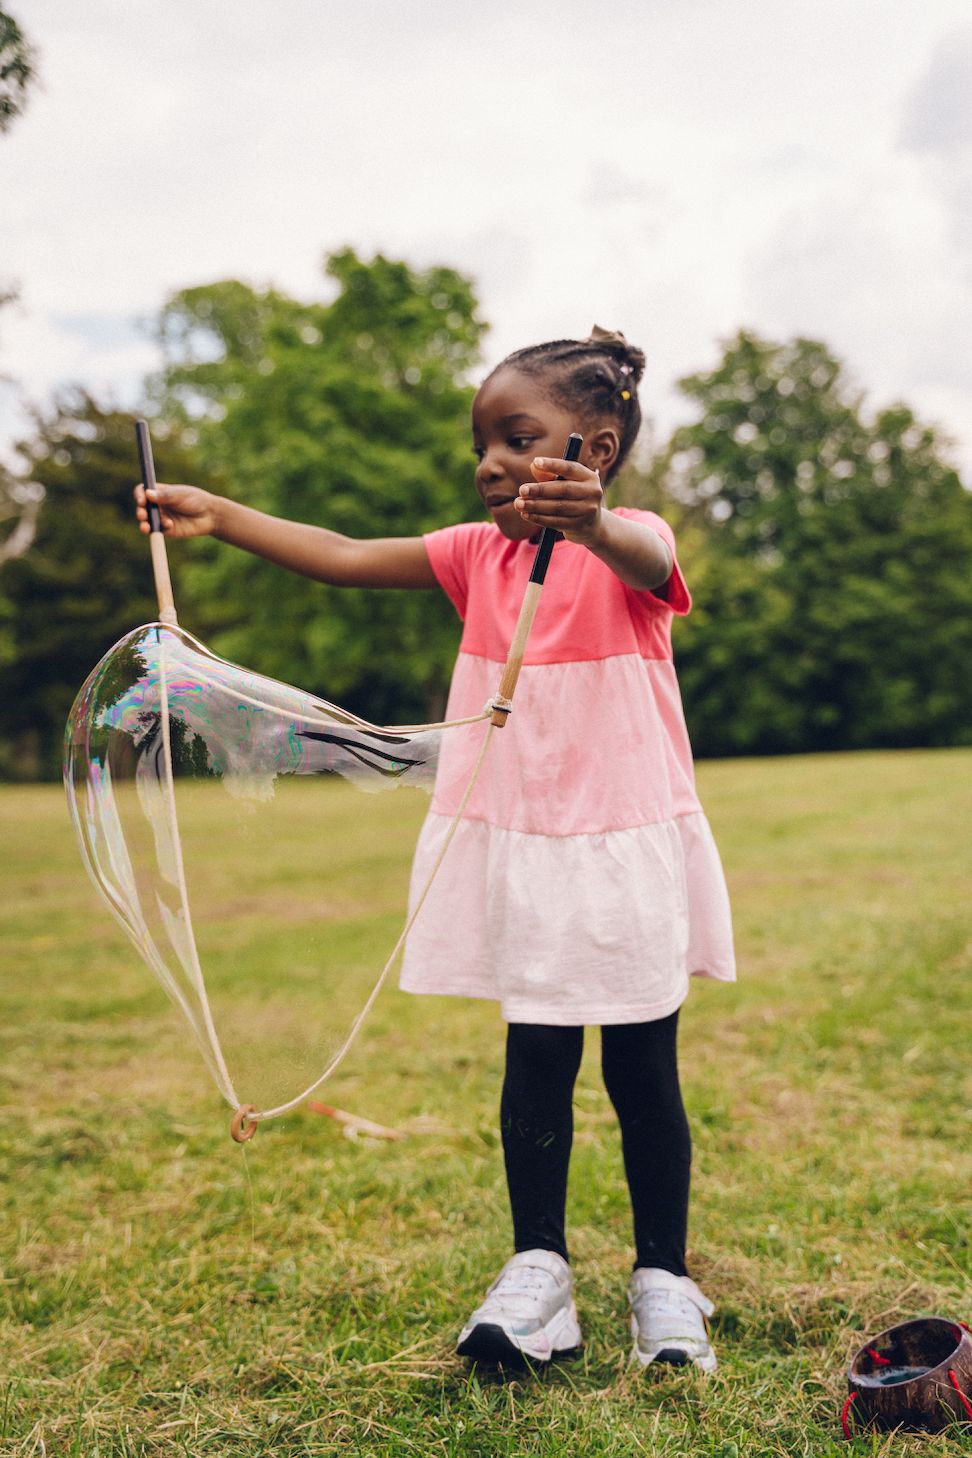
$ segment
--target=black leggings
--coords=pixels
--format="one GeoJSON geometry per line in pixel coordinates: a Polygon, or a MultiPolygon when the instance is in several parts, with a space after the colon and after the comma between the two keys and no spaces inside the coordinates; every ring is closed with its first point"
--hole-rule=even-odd
{"type": "MultiPolygon", "coordinates": [[[[691,1156],[690,1134],[679,1087],[676,1054],[678,1011],[664,1019],[645,1023],[602,1027],[602,1068],[605,1086],[620,1122],[625,1168],[633,1209],[637,1267],[658,1267],[679,1276],[686,1276],[685,1249],[691,1156]]],[[[572,1097],[583,1049],[584,1028],[511,1023],[508,1028],[506,1070],[501,1103],[501,1127],[517,1252],[541,1247],[568,1259],[565,1237],[565,1211],[568,1168],[573,1134],[572,1097]]]]}

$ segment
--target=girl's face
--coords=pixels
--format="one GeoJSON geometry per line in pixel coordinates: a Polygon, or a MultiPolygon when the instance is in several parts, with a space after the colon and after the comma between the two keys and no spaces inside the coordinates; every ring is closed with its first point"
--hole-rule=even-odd
{"type": "Polygon", "coordinates": [[[561,459],[571,431],[580,431],[586,436],[579,461],[593,470],[607,471],[618,453],[618,430],[608,427],[591,434],[577,417],[543,394],[542,382],[511,367],[499,370],[486,381],[476,395],[472,406],[473,448],[479,462],[475,477],[476,489],[498,527],[509,540],[527,540],[537,529],[523,520],[512,504],[522,484],[532,480],[531,463],[536,455],[561,459]]]}

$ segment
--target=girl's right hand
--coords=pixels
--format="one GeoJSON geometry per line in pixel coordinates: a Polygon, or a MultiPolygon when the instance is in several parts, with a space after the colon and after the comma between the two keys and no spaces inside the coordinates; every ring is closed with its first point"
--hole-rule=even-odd
{"type": "MultiPolygon", "coordinates": [[[[160,485],[151,490],[150,497],[159,505],[164,534],[175,539],[214,533],[217,526],[219,498],[200,488],[183,485],[160,485]]],[[[148,534],[150,530],[144,485],[140,484],[135,488],[136,512],[142,532],[148,534]]]]}

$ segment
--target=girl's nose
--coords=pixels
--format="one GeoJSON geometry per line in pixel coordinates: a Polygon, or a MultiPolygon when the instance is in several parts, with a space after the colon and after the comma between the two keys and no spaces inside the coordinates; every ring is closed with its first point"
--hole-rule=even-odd
{"type": "Polygon", "coordinates": [[[502,466],[499,462],[496,454],[488,449],[481,459],[477,468],[476,475],[477,481],[485,484],[499,479],[504,473],[502,466]]]}

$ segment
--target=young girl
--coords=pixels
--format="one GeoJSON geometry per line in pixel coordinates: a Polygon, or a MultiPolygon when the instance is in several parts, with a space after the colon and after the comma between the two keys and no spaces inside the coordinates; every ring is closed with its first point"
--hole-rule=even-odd
{"type": "MultiPolygon", "coordinates": [[[[587,1024],[600,1024],[604,1083],[617,1113],[634,1218],[636,1260],[628,1292],[638,1361],[717,1367],[703,1320],[714,1308],[686,1273],[685,1250],[691,1147],[675,1062],[677,1019],[692,974],[732,981],[735,975],[728,898],[718,853],[695,791],[691,756],[671,654],[670,621],[691,608],[669,525],[652,512],[604,507],[603,489],[626,459],[641,425],[637,391],[645,356],[621,336],[596,329],[589,340],[552,342],[515,352],[497,367],[477,392],[472,411],[476,487],[491,520],[452,527],[419,538],[355,540],[316,527],[282,521],[190,486],[157,487],[164,528],[173,538],[208,533],[317,580],[339,585],[445,589],[465,624],[447,709],[448,718],[476,714],[497,689],[542,526],[564,533],[553,553],[508,725],[496,735],[465,816],[407,945],[400,985],[407,991],[498,999],[509,1030],[500,1117],[516,1249],[459,1335],[459,1354],[482,1361],[545,1360],[581,1345],[564,1229],[574,1087],[587,1024]],[[585,438],[576,464],[559,458],[572,430],[585,438]]],[[[412,887],[422,887],[469,777],[471,746],[446,735],[432,805],[416,851],[412,887]]],[[[137,488],[138,516],[148,531],[144,490],[137,488]]]]}

